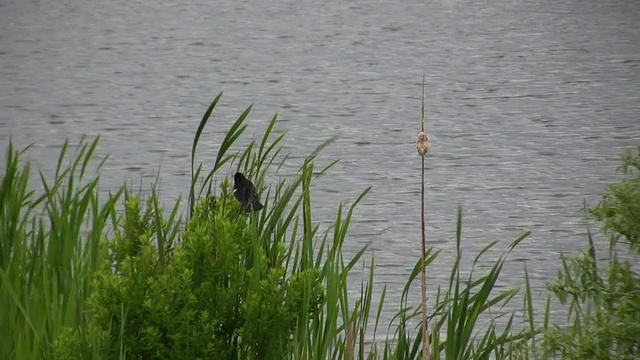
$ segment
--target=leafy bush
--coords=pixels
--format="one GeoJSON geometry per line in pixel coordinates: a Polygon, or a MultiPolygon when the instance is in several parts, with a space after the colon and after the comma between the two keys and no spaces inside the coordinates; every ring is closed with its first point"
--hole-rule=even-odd
{"type": "MultiPolygon", "coordinates": [[[[303,317],[302,312],[314,313],[323,301],[318,272],[311,269],[302,271],[293,276],[287,276],[283,246],[272,263],[267,262],[264,244],[256,243],[250,225],[232,197],[225,196],[222,200],[204,199],[198,204],[183,236],[183,241],[170,248],[165,267],[160,260],[160,252],[153,242],[156,230],[153,223],[155,206],[149,202],[143,211],[138,197],[130,197],[126,203],[126,212],[121,228],[110,243],[105,265],[95,275],[94,291],[88,302],[92,316],[90,324],[91,337],[104,340],[96,350],[101,358],[117,358],[121,353],[139,359],[230,358],[249,358],[264,359],[283,358],[291,351],[290,342],[298,318],[303,317]],[[308,281],[314,284],[310,293],[304,290],[308,281]]],[[[79,344],[61,338],[59,354],[73,354],[78,352],[68,349],[79,344]]]]}
{"type": "Polygon", "coordinates": [[[636,152],[627,151],[623,157],[623,164],[620,168],[627,178],[608,187],[599,204],[590,210],[598,220],[602,222],[604,232],[609,236],[609,252],[604,262],[597,255],[591,233],[588,239],[588,248],[576,256],[562,259],[563,268],[557,280],[549,287],[562,304],[569,304],[569,325],[565,327],[554,325],[547,329],[544,346],[547,357],[559,353],[563,358],[578,359],[594,358],[603,359],[637,359],[640,353],[640,276],[637,271],[637,257],[640,253],[640,146],[636,152]],[[629,178],[635,173],[635,178],[629,178]]]}
{"type": "Polygon", "coordinates": [[[622,172],[625,176],[623,180],[610,186],[604,194],[600,203],[591,210],[598,220],[603,223],[603,231],[609,235],[611,246],[614,247],[621,241],[628,246],[636,255],[640,255],[640,145],[636,151],[627,150],[622,157],[622,164],[618,170],[622,172]],[[636,175],[633,179],[634,172],[636,175]]]}

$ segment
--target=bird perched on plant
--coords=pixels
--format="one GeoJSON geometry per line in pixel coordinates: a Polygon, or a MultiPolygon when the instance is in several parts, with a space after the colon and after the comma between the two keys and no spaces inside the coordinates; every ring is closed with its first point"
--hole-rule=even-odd
{"type": "Polygon", "coordinates": [[[253,183],[249,180],[241,173],[237,172],[234,176],[234,181],[233,192],[236,199],[242,204],[242,208],[247,212],[250,212],[252,208],[254,211],[258,211],[262,209],[263,205],[259,201],[259,197],[256,188],[253,183]]]}

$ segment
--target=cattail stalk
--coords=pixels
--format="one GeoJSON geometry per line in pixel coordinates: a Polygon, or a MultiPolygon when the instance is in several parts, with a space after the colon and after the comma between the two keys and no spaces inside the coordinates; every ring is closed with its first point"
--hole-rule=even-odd
{"type": "Polygon", "coordinates": [[[428,135],[425,129],[424,91],[425,83],[425,73],[423,72],[422,92],[421,123],[421,131],[418,136],[417,147],[418,152],[421,156],[421,168],[422,172],[421,183],[422,187],[421,194],[421,201],[422,205],[421,212],[422,236],[422,251],[421,255],[422,267],[422,279],[421,283],[422,297],[422,321],[423,355],[424,360],[430,359],[430,344],[427,314],[427,293],[426,270],[426,231],[425,208],[425,156],[431,149],[428,135]]]}

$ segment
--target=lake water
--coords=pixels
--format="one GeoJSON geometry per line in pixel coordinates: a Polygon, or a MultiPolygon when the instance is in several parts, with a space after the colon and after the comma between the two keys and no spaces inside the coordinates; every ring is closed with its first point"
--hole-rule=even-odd
{"type": "MultiPolygon", "coordinates": [[[[428,240],[443,253],[429,271],[429,289],[445,284],[455,251],[456,207],[463,206],[463,249],[470,257],[493,240],[501,240],[491,261],[525,229],[534,232],[512,255],[500,286],[521,286],[526,260],[539,305],[545,300],[544,286],[556,276],[559,253],[573,253],[585,245],[586,220],[581,210],[584,199],[593,204],[606,185],[620,178],[614,173],[622,150],[640,143],[640,2],[623,0],[459,1],[165,1],[93,1],[73,0],[41,1],[3,0],[0,4],[0,148],[5,152],[10,138],[21,147],[34,143],[27,157],[47,172],[53,170],[61,143],[67,138],[77,141],[82,134],[102,135],[99,153],[112,155],[103,172],[104,190],[126,183],[151,182],[160,169],[166,206],[188,191],[190,144],[203,111],[220,91],[226,92],[201,143],[200,160],[212,164],[219,145],[232,122],[250,103],[255,105],[243,143],[260,135],[274,113],[279,113],[278,131],[287,132],[286,149],[294,155],[290,169],[324,140],[337,135],[339,139],[321,155],[321,165],[340,157],[341,162],[315,184],[313,196],[317,220],[332,221],[339,201],[351,202],[366,186],[374,187],[356,212],[345,248],[347,257],[369,242],[377,263],[377,290],[385,283],[391,296],[386,318],[390,318],[405,280],[420,251],[420,159],[414,147],[419,129],[422,72],[426,71],[426,111],[433,150],[426,160],[428,240]]],[[[352,278],[358,289],[359,273],[352,278]]]]}

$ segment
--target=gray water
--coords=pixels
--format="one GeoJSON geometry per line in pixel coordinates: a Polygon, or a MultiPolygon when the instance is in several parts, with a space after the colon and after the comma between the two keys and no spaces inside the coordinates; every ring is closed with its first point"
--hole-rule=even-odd
{"type": "MultiPolygon", "coordinates": [[[[501,242],[480,267],[485,267],[520,234],[528,229],[534,233],[513,253],[500,287],[521,286],[526,260],[538,304],[545,299],[544,286],[556,276],[560,253],[573,253],[585,245],[586,220],[581,210],[584,199],[593,204],[606,185],[620,178],[614,172],[622,149],[640,144],[640,2],[595,0],[497,1],[186,1],[93,1],[75,0],[39,1],[3,0],[0,4],[0,149],[6,150],[10,137],[17,146],[35,145],[26,156],[45,171],[53,170],[61,143],[67,138],[76,141],[84,134],[101,135],[100,155],[111,154],[103,173],[104,190],[124,183],[150,182],[160,170],[166,206],[188,191],[190,144],[203,111],[220,91],[226,92],[201,143],[199,160],[212,165],[226,130],[248,104],[255,104],[243,144],[260,135],[273,114],[279,113],[278,131],[287,133],[286,149],[294,155],[291,170],[322,141],[337,135],[339,140],[322,154],[321,165],[340,157],[341,162],[315,184],[313,195],[317,219],[329,226],[340,201],[350,202],[368,186],[374,187],[356,212],[346,245],[347,257],[368,242],[377,262],[377,290],[386,284],[391,295],[385,318],[390,318],[405,280],[420,251],[420,159],[414,147],[419,129],[422,72],[426,70],[426,111],[433,150],[426,160],[428,242],[443,253],[429,271],[429,288],[444,285],[455,250],[456,209],[460,204],[464,211],[462,249],[470,256],[495,239],[501,242]]],[[[352,278],[358,288],[359,272],[352,278]]]]}

